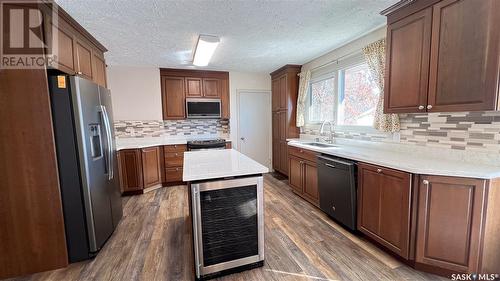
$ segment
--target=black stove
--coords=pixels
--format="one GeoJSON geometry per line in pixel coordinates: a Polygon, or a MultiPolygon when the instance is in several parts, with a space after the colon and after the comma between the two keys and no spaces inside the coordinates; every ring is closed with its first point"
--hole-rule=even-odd
{"type": "Polygon", "coordinates": [[[225,149],[226,141],[225,139],[208,139],[206,140],[196,140],[188,141],[187,143],[187,147],[189,151],[199,150],[218,149],[225,149]]]}

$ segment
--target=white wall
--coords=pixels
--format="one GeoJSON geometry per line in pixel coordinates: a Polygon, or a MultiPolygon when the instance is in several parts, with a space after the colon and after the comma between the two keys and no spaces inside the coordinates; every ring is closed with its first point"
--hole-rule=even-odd
{"type": "Polygon", "coordinates": [[[369,44],[385,37],[387,28],[384,26],[369,33],[344,45],[306,63],[302,66],[301,71],[306,71],[336,60],[357,51],[359,51],[364,47],[369,44]]]}
{"type": "MultiPolygon", "coordinates": [[[[112,94],[113,107],[115,120],[162,120],[161,90],[159,69],[155,67],[115,66],[109,66],[107,70],[108,84],[112,94]]],[[[233,142],[234,146],[237,147],[237,130],[238,128],[236,94],[238,90],[248,90],[271,91],[271,79],[269,73],[259,73],[229,72],[230,96],[230,109],[231,113],[230,124],[230,138],[233,142]]],[[[269,119],[269,123],[273,122],[269,119]]]]}
{"type": "Polygon", "coordinates": [[[161,96],[160,73],[158,67],[140,67],[118,66],[109,66],[107,69],[108,87],[111,89],[114,120],[162,120],[161,96]]]}

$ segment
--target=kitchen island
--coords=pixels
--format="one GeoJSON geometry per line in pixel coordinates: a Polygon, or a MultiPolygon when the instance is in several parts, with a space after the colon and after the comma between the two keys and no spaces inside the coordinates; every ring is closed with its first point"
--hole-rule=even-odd
{"type": "Polygon", "coordinates": [[[267,173],[269,169],[232,148],[224,150],[209,150],[184,152],[183,181],[187,182],[190,193],[190,213],[193,225],[193,238],[196,278],[200,280],[262,266],[264,261],[264,222],[263,179],[262,174],[267,173]]]}

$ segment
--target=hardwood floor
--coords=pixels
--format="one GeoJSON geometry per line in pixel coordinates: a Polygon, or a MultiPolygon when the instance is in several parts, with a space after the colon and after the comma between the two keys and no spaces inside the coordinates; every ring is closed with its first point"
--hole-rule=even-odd
{"type": "MultiPolygon", "coordinates": [[[[440,277],[416,271],[403,264],[365,240],[350,233],[335,223],[319,210],[294,194],[285,182],[266,174],[265,179],[265,251],[266,259],[264,267],[223,277],[218,280],[375,280],[445,280],[440,277]]],[[[113,236],[94,260],[72,264],[66,268],[25,277],[16,280],[194,280],[191,233],[191,222],[189,216],[188,194],[186,186],[175,186],[161,189],[145,194],[124,198],[124,217],[113,236]]]]}

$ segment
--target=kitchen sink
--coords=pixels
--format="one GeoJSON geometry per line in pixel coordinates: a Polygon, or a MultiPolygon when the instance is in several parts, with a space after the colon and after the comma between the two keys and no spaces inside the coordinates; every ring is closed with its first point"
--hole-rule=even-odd
{"type": "Polygon", "coordinates": [[[305,145],[313,146],[322,148],[337,147],[336,145],[323,143],[315,142],[311,142],[309,143],[302,143],[305,145]]]}

